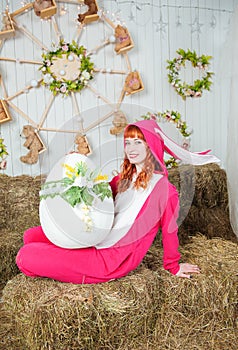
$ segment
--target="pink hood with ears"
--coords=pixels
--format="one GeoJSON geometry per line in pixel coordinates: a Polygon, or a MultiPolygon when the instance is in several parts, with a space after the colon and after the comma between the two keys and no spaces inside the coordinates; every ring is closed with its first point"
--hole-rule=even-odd
{"type": "Polygon", "coordinates": [[[142,132],[149,147],[154,156],[161,166],[165,175],[168,174],[166,166],[164,162],[164,150],[173,157],[182,161],[183,165],[184,164],[202,165],[210,163],[220,163],[220,160],[216,156],[208,154],[210,150],[202,152],[191,152],[185,149],[179,145],[167,136],[161,129],[158,124],[155,120],[149,119],[151,120],[143,120],[132,123],[129,125],[134,125],[138,127],[142,132]]]}
{"type": "MultiPolygon", "coordinates": [[[[166,148],[164,144],[164,140],[162,138],[159,134],[154,131],[159,127],[155,120],[143,120],[131,124],[137,126],[142,132],[149,147],[152,153],[162,168],[165,175],[167,175],[167,170],[166,166],[164,162],[164,150],[168,151],[169,152],[166,148]]],[[[175,154],[171,153],[170,153],[172,156],[176,158],[175,154]]]]}

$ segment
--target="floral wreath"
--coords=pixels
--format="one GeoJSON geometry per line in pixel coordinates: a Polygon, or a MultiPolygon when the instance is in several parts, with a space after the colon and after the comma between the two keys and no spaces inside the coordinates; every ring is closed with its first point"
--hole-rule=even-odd
{"type": "Polygon", "coordinates": [[[6,147],[4,143],[4,139],[0,137],[0,170],[5,170],[7,165],[6,156],[7,158],[8,153],[6,149],[6,147]]]}
{"type": "MultiPolygon", "coordinates": [[[[153,114],[149,112],[145,115],[141,116],[144,120],[148,120],[152,119],[158,122],[169,122],[175,124],[175,126],[179,131],[183,137],[183,141],[182,146],[186,149],[188,149],[190,145],[190,137],[192,133],[192,130],[188,127],[186,122],[182,120],[180,112],[167,110],[163,112],[153,113],[153,114]]],[[[171,157],[167,160],[165,160],[166,167],[169,168],[177,167],[178,165],[178,160],[173,157],[171,157]]]]}
{"type": "Polygon", "coordinates": [[[43,72],[44,78],[42,84],[44,85],[48,85],[50,90],[55,95],[59,93],[67,95],[71,92],[76,92],[80,91],[87,85],[89,80],[93,78],[92,72],[93,72],[94,63],[90,61],[90,56],[86,52],[86,48],[83,46],[78,46],[76,42],[72,40],[72,43],[67,43],[63,40],[60,40],[59,45],[52,51],[47,52],[42,54],[43,62],[42,66],[38,69],[43,72]],[[65,58],[71,63],[74,59],[75,54],[79,63],[79,68],[78,75],[75,71],[75,79],[70,80],[64,79],[65,70],[61,70],[61,78],[57,77],[52,71],[52,66],[55,60],[59,59],[63,59],[65,54],[65,58]]]}
{"type": "Polygon", "coordinates": [[[171,60],[167,60],[168,64],[167,68],[169,72],[168,75],[168,79],[169,83],[173,86],[176,91],[184,100],[188,97],[201,97],[204,89],[209,91],[212,83],[211,78],[214,73],[207,71],[210,64],[210,60],[212,56],[201,55],[199,58],[195,51],[191,52],[189,49],[187,52],[182,49],[176,51],[179,56],[171,60]],[[198,79],[194,81],[193,85],[190,85],[185,82],[182,82],[179,77],[179,73],[181,66],[185,67],[186,60],[190,62],[194,68],[198,68],[205,71],[205,73],[202,79],[198,79]]]}
{"type": "Polygon", "coordinates": [[[63,179],[54,181],[45,182],[41,187],[40,196],[40,200],[48,198],[54,198],[55,196],[59,196],[67,202],[74,208],[78,204],[81,214],[80,218],[85,224],[85,231],[91,231],[93,226],[93,222],[90,215],[94,201],[98,198],[102,201],[107,197],[108,198],[112,197],[112,192],[109,184],[107,175],[102,175],[100,170],[90,171],[90,170],[85,162],[82,161],[77,163],[74,168],[66,163],[61,165],[66,169],[66,175],[63,179]]]}

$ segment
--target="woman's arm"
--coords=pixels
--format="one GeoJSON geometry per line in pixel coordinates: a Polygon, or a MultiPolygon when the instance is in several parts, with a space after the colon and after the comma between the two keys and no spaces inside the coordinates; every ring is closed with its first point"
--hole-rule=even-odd
{"type": "Polygon", "coordinates": [[[170,271],[174,276],[180,269],[179,265],[180,255],[178,248],[179,248],[179,241],[177,233],[178,231],[177,221],[179,209],[179,203],[178,194],[174,187],[172,186],[168,194],[167,200],[163,209],[163,214],[161,218],[162,237],[163,249],[164,250],[163,255],[163,265],[165,269],[170,271]]]}
{"type": "Polygon", "coordinates": [[[179,246],[179,241],[177,233],[178,231],[177,221],[179,210],[179,202],[178,195],[177,191],[174,186],[171,186],[168,197],[167,203],[161,220],[162,230],[162,239],[164,251],[163,260],[163,264],[165,269],[170,271],[173,274],[179,277],[186,278],[191,278],[191,273],[200,273],[200,268],[196,265],[185,263],[179,263],[180,258],[180,254],[178,250],[179,246]]]}

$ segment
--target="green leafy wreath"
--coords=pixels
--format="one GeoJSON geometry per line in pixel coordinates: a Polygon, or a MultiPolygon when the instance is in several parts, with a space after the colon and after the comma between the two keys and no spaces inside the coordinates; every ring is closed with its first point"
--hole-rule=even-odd
{"type": "MultiPolygon", "coordinates": [[[[186,122],[182,120],[181,114],[179,113],[180,112],[167,110],[163,112],[151,113],[149,112],[145,115],[141,116],[144,120],[148,120],[152,119],[158,122],[158,123],[163,122],[169,122],[174,124],[184,138],[183,141],[183,145],[181,145],[185,148],[188,148],[189,146],[190,141],[190,137],[192,133],[192,130],[188,127],[186,122]]],[[[169,169],[170,168],[177,167],[178,165],[178,161],[173,157],[171,157],[167,160],[165,160],[166,167],[169,169]]]]}
{"type": "Polygon", "coordinates": [[[6,147],[4,143],[4,139],[0,137],[0,170],[5,170],[7,165],[6,156],[7,158],[8,153],[6,147]]]}
{"type": "Polygon", "coordinates": [[[52,51],[47,52],[42,54],[43,62],[42,66],[38,69],[43,73],[44,77],[42,84],[49,86],[50,91],[52,91],[54,95],[60,94],[67,95],[71,92],[79,92],[89,83],[87,82],[93,78],[93,71],[94,63],[90,61],[90,56],[88,55],[85,46],[78,46],[76,42],[72,40],[72,43],[67,43],[63,40],[61,40],[58,46],[52,51]],[[54,64],[54,60],[63,59],[64,55],[70,61],[74,60],[74,55],[76,55],[78,62],[79,60],[80,69],[75,72],[76,78],[71,80],[66,80],[63,76],[59,79],[52,71],[52,65],[54,64]]]}
{"type": "Polygon", "coordinates": [[[184,100],[188,97],[201,97],[204,89],[209,91],[211,86],[212,82],[211,78],[214,73],[207,70],[209,68],[211,56],[202,55],[199,57],[195,51],[184,51],[182,48],[176,51],[179,56],[171,60],[167,60],[168,64],[167,68],[169,72],[168,75],[168,79],[169,83],[173,86],[176,91],[184,100]],[[204,75],[202,79],[198,79],[194,81],[193,85],[190,85],[185,82],[182,82],[179,76],[179,72],[182,66],[185,67],[186,60],[190,62],[194,68],[198,68],[204,71],[204,75]]]}

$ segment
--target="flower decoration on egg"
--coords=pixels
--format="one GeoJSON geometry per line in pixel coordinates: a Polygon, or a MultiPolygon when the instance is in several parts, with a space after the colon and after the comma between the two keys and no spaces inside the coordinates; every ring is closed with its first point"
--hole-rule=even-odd
{"type": "Polygon", "coordinates": [[[67,43],[63,40],[61,40],[58,46],[51,51],[42,54],[43,62],[42,66],[39,68],[44,76],[42,84],[48,86],[54,95],[60,94],[67,95],[71,92],[79,92],[87,85],[89,80],[93,79],[93,70],[94,64],[91,60],[89,55],[87,55],[87,49],[83,46],[78,46],[76,42],[72,40],[72,43],[67,43]]]}
{"type": "Polygon", "coordinates": [[[107,198],[112,198],[112,193],[110,185],[108,181],[108,176],[101,173],[101,170],[91,170],[85,162],[80,161],[73,167],[68,164],[62,164],[63,168],[65,168],[65,176],[60,180],[46,182],[41,186],[40,195],[40,200],[59,196],[74,208],[74,207],[78,206],[80,213],[80,219],[84,222],[86,231],[92,231],[93,223],[90,213],[93,209],[95,202],[99,200],[103,202],[107,198]]]}

